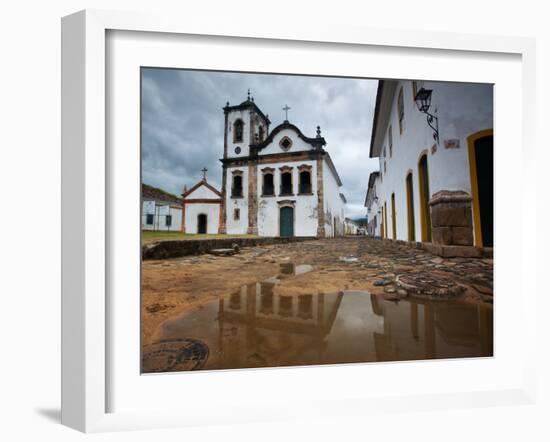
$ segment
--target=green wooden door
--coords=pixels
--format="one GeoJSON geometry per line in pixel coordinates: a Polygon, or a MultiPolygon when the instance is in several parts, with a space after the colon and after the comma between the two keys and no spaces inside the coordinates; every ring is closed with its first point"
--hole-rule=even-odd
{"type": "Polygon", "coordinates": [[[280,210],[280,237],[292,237],[294,234],[293,228],[294,226],[294,209],[291,207],[282,207],[280,210]]]}

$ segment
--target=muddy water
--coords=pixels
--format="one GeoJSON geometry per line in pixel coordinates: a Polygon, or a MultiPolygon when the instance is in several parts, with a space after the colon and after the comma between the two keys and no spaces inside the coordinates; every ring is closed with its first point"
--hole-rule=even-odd
{"type": "Polygon", "coordinates": [[[314,293],[296,296],[285,296],[276,294],[276,286],[282,279],[313,270],[311,266],[297,266],[282,263],[279,275],[265,281],[248,285],[218,301],[209,303],[199,309],[170,318],[160,325],[153,340],[159,342],[143,349],[143,372],[181,371],[196,369],[220,369],[324,364],[492,356],[493,352],[493,306],[467,304],[458,302],[405,300],[399,302],[389,301],[365,292],[355,291],[344,291],[337,293],[314,293]]]}

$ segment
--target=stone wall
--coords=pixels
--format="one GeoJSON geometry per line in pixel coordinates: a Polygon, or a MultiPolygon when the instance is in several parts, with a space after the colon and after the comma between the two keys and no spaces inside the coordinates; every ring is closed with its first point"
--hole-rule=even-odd
{"type": "Polygon", "coordinates": [[[198,240],[181,240],[163,241],[147,244],[142,247],[142,260],[148,260],[174,258],[191,255],[197,255],[206,253],[213,249],[230,248],[235,244],[241,247],[248,247],[295,242],[298,242],[315,239],[314,237],[294,237],[290,238],[278,237],[264,237],[262,238],[226,238],[198,240]]]}

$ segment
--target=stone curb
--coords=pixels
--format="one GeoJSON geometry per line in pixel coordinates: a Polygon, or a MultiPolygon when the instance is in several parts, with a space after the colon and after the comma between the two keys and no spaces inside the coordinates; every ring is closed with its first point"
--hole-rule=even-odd
{"type": "Polygon", "coordinates": [[[248,247],[299,242],[318,239],[314,237],[299,237],[291,238],[269,237],[262,237],[258,238],[227,238],[195,240],[172,240],[155,242],[142,246],[142,260],[149,260],[174,258],[192,255],[198,255],[208,253],[214,249],[221,249],[232,248],[235,244],[241,247],[248,247]]]}

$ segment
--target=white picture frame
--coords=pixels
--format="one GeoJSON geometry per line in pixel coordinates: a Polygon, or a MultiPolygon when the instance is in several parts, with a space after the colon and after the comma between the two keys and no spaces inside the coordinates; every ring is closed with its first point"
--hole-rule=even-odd
{"type": "MultiPolygon", "coordinates": [[[[377,396],[376,400],[360,392],[353,397],[333,393],[325,398],[318,397],[309,401],[310,407],[255,407],[253,391],[243,397],[233,410],[208,413],[198,406],[193,414],[187,410],[150,408],[137,411],[109,411],[109,393],[113,387],[108,374],[113,357],[107,337],[112,320],[109,301],[109,244],[113,239],[108,226],[110,199],[106,122],[108,118],[107,98],[108,88],[106,75],[107,51],[106,36],[108,32],[152,32],[167,35],[211,36],[286,43],[301,42],[323,45],[336,45],[340,48],[363,46],[438,51],[442,54],[452,52],[467,52],[479,57],[488,54],[519,57],[521,65],[521,108],[516,109],[517,133],[521,138],[521,158],[526,159],[534,155],[534,126],[535,70],[535,48],[533,40],[524,38],[421,32],[396,32],[366,28],[299,26],[288,24],[252,24],[245,29],[196,19],[138,13],[86,10],[63,18],[62,29],[62,423],[83,432],[94,432],[207,424],[211,422],[242,422],[333,415],[360,415],[378,411],[396,412],[411,409],[433,409],[533,403],[536,391],[534,338],[536,324],[522,316],[520,334],[526,344],[521,359],[521,374],[500,387],[449,393],[377,396]]],[[[536,193],[524,189],[535,188],[534,177],[525,176],[525,187],[520,189],[522,220],[534,219],[536,193]]],[[[534,270],[525,265],[521,269],[521,304],[536,303],[534,270]]],[[[363,365],[354,363],[354,367],[309,368],[329,376],[343,370],[360,375],[363,365]]],[[[524,264],[534,239],[522,230],[521,245],[516,250],[524,264]]],[[[201,379],[222,385],[224,379],[235,374],[220,372],[201,374],[201,379]]],[[[269,369],[254,371],[252,382],[260,382],[270,375],[269,369]]],[[[176,383],[177,376],[165,376],[164,384],[176,383]]],[[[300,370],[285,371],[287,377],[300,376],[300,370]]],[[[420,361],[407,366],[412,370],[423,367],[420,361]]],[[[243,378],[243,372],[235,376],[243,378]]]]}

